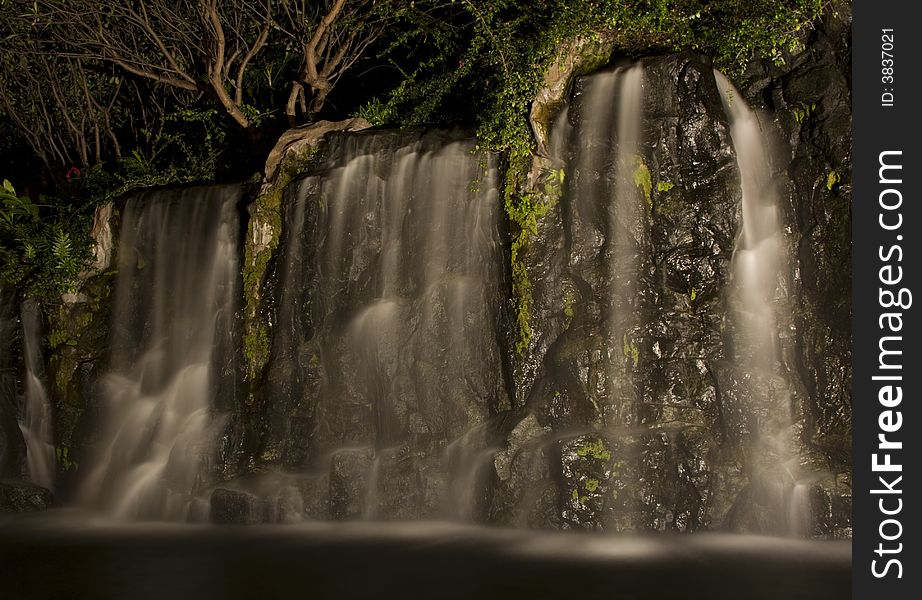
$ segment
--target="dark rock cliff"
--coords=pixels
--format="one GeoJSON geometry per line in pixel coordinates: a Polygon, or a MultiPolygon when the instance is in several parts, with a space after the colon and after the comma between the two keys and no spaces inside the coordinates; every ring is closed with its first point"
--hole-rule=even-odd
{"type": "Polygon", "coordinates": [[[593,149],[585,106],[592,77],[575,79],[568,110],[555,126],[576,140],[564,156],[535,160],[529,193],[544,193],[559,169],[566,169],[566,184],[547,201],[554,206],[542,220],[523,258],[533,286],[532,344],[518,362],[517,378],[521,420],[508,435],[507,452],[498,460],[499,492],[492,511],[499,521],[592,529],[689,531],[716,528],[778,533],[789,526],[792,494],[806,494],[810,520],[806,534],[837,537],[850,532],[850,147],[849,14],[830,15],[803,52],[783,67],[754,63],[744,98],[757,110],[771,157],[772,182],[779,190],[779,216],[787,264],[781,271],[773,304],[778,319],[774,378],[757,383],[771,388],[768,404],[754,401],[750,375],[737,364],[739,355],[731,312],[732,258],[741,220],[739,175],[728,124],[710,66],[694,55],[644,59],[642,128],[632,177],[647,205],[629,224],[617,215],[616,204],[585,200],[616,196],[617,161],[581,159],[579,153],[616,151],[621,142],[614,133],[593,149]],[[764,430],[784,403],[791,412],[792,464],[775,469],[808,473],[798,493],[789,474],[768,474],[759,465],[768,446],[764,430]],[[616,320],[617,337],[603,326],[616,320]]]}

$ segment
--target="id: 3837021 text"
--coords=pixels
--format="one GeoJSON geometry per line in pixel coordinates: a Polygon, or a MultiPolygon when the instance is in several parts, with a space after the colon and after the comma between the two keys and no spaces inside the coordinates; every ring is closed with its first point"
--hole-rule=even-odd
{"type": "Polygon", "coordinates": [[[881,106],[888,107],[893,107],[895,98],[894,93],[895,88],[894,83],[894,30],[891,28],[883,28],[881,31],[881,81],[883,88],[881,96],[881,106]]]}

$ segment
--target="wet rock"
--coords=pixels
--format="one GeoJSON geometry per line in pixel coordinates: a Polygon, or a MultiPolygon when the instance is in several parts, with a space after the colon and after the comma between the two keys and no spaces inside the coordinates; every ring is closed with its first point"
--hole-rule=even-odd
{"type": "Polygon", "coordinates": [[[47,377],[53,409],[54,442],[56,447],[58,475],[56,491],[65,496],[70,492],[78,477],[80,463],[85,462],[98,440],[102,397],[101,380],[107,369],[111,322],[111,307],[122,202],[99,206],[94,216],[92,234],[94,253],[93,263],[81,274],[79,292],[68,302],[51,304],[48,308],[48,356],[47,377]]]}
{"type": "Polygon", "coordinates": [[[516,477],[524,469],[528,475],[541,477],[543,473],[539,471],[535,472],[528,466],[529,460],[523,457],[525,453],[536,449],[540,450],[545,444],[544,436],[550,429],[541,426],[535,415],[530,414],[517,423],[508,436],[505,448],[494,457],[494,465],[496,473],[500,481],[509,481],[516,477]]]}
{"type": "Polygon", "coordinates": [[[562,443],[560,449],[560,457],[562,488],[562,518],[573,527],[588,529],[601,529],[606,519],[605,513],[614,509],[609,504],[609,497],[615,503],[630,506],[627,510],[621,512],[632,514],[632,498],[627,496],[635,490],[628,490],[629,476],[628,472],[626,444],[618,444],[617,448],[607,439],[594,435],[583,435],[562,443]],[[609,489],[613,486],[621,489],[609,489]]]}
{"type": "Polygon", "coordinates": [[[210,496],[211,520],[217,523],[292,523],[307,520],[326,520],[330,518],[329,501],[329,474],[256,472],[223,483],[221,487],[214,490],[210,496]]]}
{"type": "Polygon", "coordinates": [[[360,518],[366,513],[367,499],[369,492],[369,477],[374,455],[372,448],[350,450],[341,450],[335,453],[331,459],[330,478],[330,514],[333,519],[344,520],[360,518]]]}
{"type": "Polygon", "coordinates": [[[17,377],[20,361],[17,351],[20,343],[21,331],[18,320],[18,306],[15,295],[9,286],[0,286],[0,479],[19,479],[23,471],[25,455],[25,444],[18,423],[18,409],[17,377]]]}
{"type": "Polygon", "coordinates": [[[17,412],[15,406],[11,400],[15,400],[15,393],[10,397],[8,382],[1,382],[3,387],[0,391],[0,477],[17,477],[21,474],[25,455],[25,444],[17,420],[17,412]]]}
{"type": "Polygon", "coordinates": [[[270,522],[270,503],[254,494],[243,491],[218,488],[212,492],[210,500],[211,509],[210,514],[211,521],[218,524],[256,524],[270,522]]]}
{"type": "Polygon", "coordinates": [[[8,482],[0,482],[0,513],[18,513],[44,510],[50,508],[53,502],[53,496],[49,489],[23,482],[8,482]]]}
{"type": "MultiPolygon", "coordinates": [[[[720,93],[707,60],[689,53],[644,59],[642,124],[636,158],[617,155],[623,141],[612,124],[612,135],[586,133],[603,128],[591,106],[598,75],[575,80],[569,105],[556,118],[548,139],[564,139],[564,149],[550,147],[547,159],[535,159],[525,193],[543,194],[555,173],[565,172],[565,183],[521,257],[532,285],[531,345],[516,363],[516,396],[541,425],[562,436],[559,451],[545,457],[556,476],[558,516],[565,527],[688,531],[727,527],[750,531],[785,533],[792,517],[784,511],[796,489],[811,485],[778,473],[765,480],[749,453],[760,432],[777,417],[767,408],[787,400],[794,408],[791,451],[799,457],[806,479],[844,474],[849,463],[850,410],[849,185],[842,175],[849,170],[850,125],[845,14],[820,26],[812,43],[820,49],[803,53],[782,69],[770,66],[745,93],[748,102],[767,116],[763,124],[774,159],[773,178],[781,192],[781,216],[790,270],[780,274],[773,310],[778,316],[778,372],[761,384],[740,368],[735,357],[745,351],[728,310],[733,282],[730,267],[740,226],[740,176],[720,93]],[[646,206],[627,222],[614,211],[615,198],[631,193],[646,206]],[[588,462],[578,449],[602,443],[612,462],[588,462]],[[628,158],[636,191],[616,187],[628,158]]],[[[807,504],[815,536],[846,535],[841,509],[851,501],[848,485],[822,485],[807,504]]],[[[509,458],[501,453],[497,468],[501,483],[495,502],[508,504],[516,494],[502,489],[509,472],[509,458]]],[[[615,97],[623,87],[624,70],[611,83],[615,97]]]]}
{"type": "MultiPolygon", "coordinates": [[[[636,157],[618,157],[619,142],[614,124],[609,139],[600,138],[586,149],[584,129],[600,127],[590,106],[598,80],[578,79],[565,124],[573,141],[561,157],[568,175],[560,201],[539,224],[538,233],[526,251],[525,262],[534,285],[533,342],[522,361],[535,376],[516,379],[541,423],[558,432],[586,431],[563,442],[551,468],[559,473],[558,509],[564,522],[579,528],[696,530],[711,523],[709,477],[717,455],[711,451],[723,434],[720,397],[714,373],[723,357],[723,296],[739,220],[739,178],[726,119],[710,65],[692,55],[676,55],[643,61],[643,110],[636,157]],[[633,224],[625,221],[605,199],[631,191],[616,187],[625,170],[618,162],[626,159],[638,214],[633,224]],[[704,441],[689,428],[704,429],[704,441]],[[623,295],[621,289],[637,290],[635,294],[623,295]],[[668,423],[669,431],[656,432],[668,423]]],[[[624,84],[615,73],[615,89],[624,84]]]]}

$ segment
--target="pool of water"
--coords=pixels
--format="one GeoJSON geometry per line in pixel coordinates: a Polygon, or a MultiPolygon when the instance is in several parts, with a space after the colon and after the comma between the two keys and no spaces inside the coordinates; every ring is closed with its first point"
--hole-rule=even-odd
{"type": "Polygon", "coordinates": [[[445,523],[312,523],[271,526],[222,526],[151,523],[117,523],[82,513],[53,512],[0,519],[0,596],[6,600],[83,598],[104,599],[370,598],[480,598],[641,599],[653,598],[710,599],[846,599],[851,595],[851,547],[849,542],[824,542],[726,534],[638,536],[541,532],[445,523]]]}

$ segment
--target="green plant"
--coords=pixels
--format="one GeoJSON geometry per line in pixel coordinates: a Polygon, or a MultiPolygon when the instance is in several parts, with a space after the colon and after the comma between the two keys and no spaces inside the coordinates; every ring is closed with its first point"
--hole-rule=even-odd
{"type": "Polygon", "coordinates": [[[635,368],[637,367],[639,363],[640,351],[636,344],[629,338],[627,334],[624,334],[623,339],[623,353],[626,358],[630,358],[635,368]]]}
{"type": "Polygon", "coordinates": [[[564,298],[563,312],[568,321],[574,317],[575,313],[575,309],[576,297],[572,291],[568,290],[565,295],[564,298]]]}
{"type": "Polygon", "coordinates": [[[816,111],[817,106],[815,103],[808,105],[800,103],[791,108],[791,110],[796,122],[801,123],[813,115],[816,111]]]}
{"type": "Polygon", "coordinates": [[[590,457],[596,460],[609,461],[612,457],[611,451],[607,447],[603,439],[599,438],[591,439],[576,449],[578,457],[590,457]]]}
{"type": "Polygon", "coordinates": [[[110,165],[98,164],[90,168],[77,183],[72,192],[88,205],[96,206],[116,198],[134,189],[175,184],[213,181],[216,177],[220,158],[225,145],[226,134],[217,109],[180,108],[164,116],[164,127],[156,132],[142,128],[143,143],[110,165]]]}
{"type": "Polygon", "coordinates": [[[19,287],[27,295],[47,297],[73,291],[89,256],[88,221],[79,214],[67,209],[67,204],[43,198],[37,205],[29,197],[17,195],[14,187],[8,180],[4,180],[0,198],[0,275],[5,283],[19,287]]]}
{"type": "Polygon", "coordinates": [[[70,459],[69,454],[69,448],[65,446],[55,446],[55,453],[58,465],[65,471],[75,470],[79,468],[79,464],[75,461],[70,459]]]}
{"type": "Polygon", "coordinates": [[[642,156],[636,155],[634,158],[634,164],[635,168],[633,172],[633,181],[635,185],[643,194],[648,205],[652,205],[652,179],[650,171],[644,161],[642,156]]]}
{"type": "Polygon", "coordinates": [[[392,112],[392,107],[378,98],[373,98],[358,108],[353,116],[365,119],[374,126],[386,125],[394,120],[394,115],[392,112]]]}

